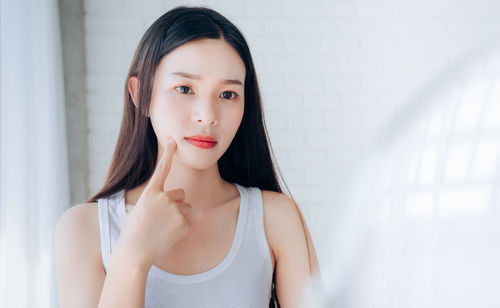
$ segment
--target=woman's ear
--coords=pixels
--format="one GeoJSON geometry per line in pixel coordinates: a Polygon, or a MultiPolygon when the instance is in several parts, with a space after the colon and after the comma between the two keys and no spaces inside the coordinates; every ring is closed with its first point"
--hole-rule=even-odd
{"type": "MultiPolygon", "coordinates": [[[[138,89],[139,85],[139,81],[137,77],[135,76],[133,76],[129,78],[128,85],[128,89],[134,104],[136,108],[138,108],[137,101],[138,89]]],[[[145,116],[149,118],[149,114],[145,116]]]]}
{"type": "Polygon", "coordinates": [[[137,101],[136,96],[137,98],[138,82],[138,78],[134,76],[133,76],[129,78],[128,85],[128,89],[134,104],[136,107],[137,109],[137,101]]]}

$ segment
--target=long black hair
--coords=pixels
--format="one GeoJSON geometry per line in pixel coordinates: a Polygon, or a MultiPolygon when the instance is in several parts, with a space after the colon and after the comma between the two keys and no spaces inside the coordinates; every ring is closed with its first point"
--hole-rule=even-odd
{"type": "MultiPolygon", "coordinates": [[[[124,93],[124,109],[121,128],[110,167],[103,188],[86,202],[95,202],[100,198],[108,197],[123,189],[131,189],[147,181],[153,173],[157,159],[157,139],[147,114],[149,107],[155,73],[161,59],[176,48],[186,43],[207,38],[224,40],[235,49],[245,64],[246,72],[244,87],[244,111],[243,118],[235,136],[227,150],[218,161],[218,166],[221,177],[226,181],[248,187],[257,187],[263,190],[282,192],[276,173],[271,154],[272,150],[265,126],[260,93],[253,62],[246,40],[234,24],[217,12],[209,8],[180,6],[169,11],[156,20],[145,32],[136,50],[126,79],[124,93]],[[139,80],[137,103],[136,109],[128,89],[129,79],[134,76],[139,80]]],[[[299,208],[291,197],[301,219],[306,237],[308,253],[310,250],[310,237],[304,226],[305,222],[299,208]]],[[[270,304],[278,306],[273,276],[273,297],[270,304]]]]}

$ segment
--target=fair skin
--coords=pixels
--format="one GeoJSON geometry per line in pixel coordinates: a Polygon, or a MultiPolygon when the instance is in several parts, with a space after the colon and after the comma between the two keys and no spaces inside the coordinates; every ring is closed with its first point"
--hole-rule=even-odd
{"type": "MultiPolygon", "coordinates": [[[[164,189],[169,190],[181,187],[185,191],[187,203],[191,204],[194,212],[209,210],[213,205],[226,197],[239,195],[236,188],[222,179],[218,170],[217,161],[228,148],[234,137],[243,117],[244,107],[244,95],[245,65],[237,53],[228,44],[221,40],[204,40],[185,44],[163,58],[156,72],[149,111],[151,122],[159,143],[158,158],[162,155],[168,136],[174,137],[177,145],[177,149],[172,159],[172,165],[164,189]],[[216,147],[208,149],[200,149],[188,143],[184,138],[197,134],[213,136],[217,141],[216,147]],[[223,80],[234,80],[241,84],[229,84],[223,80]]],[[[129,83],[129,90],[136,103],[137,81],[133,76],[129,83]]],[[[138,198],[136,192],[127,194],[129,204],[135,204],[138,198]]]]}
{"type": "MultiPolygon", "coordinates": [[[[153,264],[169,272],[184,275],[199,273],[214,267],[224,259],[230,249],[235,231],[240,199],[237,188],[220,177],[217,162],[230,145],[242,120],[244,108],[244,91],[245,65],[235,50],[224,40],[205,39],[181,45],[163,58],[156,72],[149,111],[149,115],[158,140],[158,160],[153,178],[126,192],[127,217],[138,216],[146,201],[145,195],[152,196],[170,192],[178,199],[176,216],[177,228],[170,233],[168,239],[171,243],[165,251],[156,251],[148,262],[139,263],[130,261],[142,259],[123,241],[115,246],[107,278],[102,265],[99,237],[99,228],[95,203],[82,204],[70,208],[60,220],[56,233],[56,258],[61,296],[62,307],[96,307],[99,302],[101,307],[111,307],[113,288],[124,294],[132,294],[123,290],[143,288],[137,295],[137,305],[129,307],[140,307],[148,268],[153,264]],[[213,136],[217,141],[217,145],[207,150],[196,147],[186,141],[185,137],[198,134],[213,136]],[[176,145],[174,150],[168,150],[167,139],[172,136],[176,145]],[[81,245],[75,246],[71,244],[77,236],[81,245]],[[163,159],[168,162],[167,166],[158,163],[163,159]],[[100,302],[101,290],[106,299],[100,302]],[[75,268],[75,262],[82,265],[75,268]]],[[[278,297],[282,307],[296,307],[303,284],[310,276],[305,237],[298,214],[289,198],[284,194],[263,190],[264,224],[273,266],[276,270],[276,284],[278,297]]],[[[130,78],[129,91],[135,103],[139,81],[135,78],[130,78]]],[[[319,270],[316,255],[312,246],[312,264],[314,273],[319,270]]],[[[132,242],[132,226],[132,222],[123,236],[132,242]]]]}
{"type": "MultiPolygon", "coordinates": [[[[224,154],[232,141],[243,118],[244,106],[244,94],[245,66],[238,54],[223,40],[204,40],[184,44],[161,60],[155,76],[149,113],[159,144],[159,158],[163,153],[167,137],[174,137],[177,147],[173,156],[168,176],[163,184],[166,191],[182,187],[185,193],[184,201],[192,206],[187,218],[190,223],[189,232],[168,251],[157,259],[155,265],[170,272],[182,274],[190,274],[205,271],[222,261],[231,245],[234,232],[226,232],[236,228],[236,217],[239,204],[239,193],[236,187],[221,178],[216,161],[224,154]],[[193,135],[210,135],[218,141],[211,149],[201,149],[189,144],[185,138],[193,135]],[[219,249],[209,249],[215,247],[219,249]]],[[[139,198],[148,182],[126,192],[125,201],[128,208],[132,208],[139,198]]],[[[131,78],[128,89],[136,103],[138,78],[131,78]]]]}

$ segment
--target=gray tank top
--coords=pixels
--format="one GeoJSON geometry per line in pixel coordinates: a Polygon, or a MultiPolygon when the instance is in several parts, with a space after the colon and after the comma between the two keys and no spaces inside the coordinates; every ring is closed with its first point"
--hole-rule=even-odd
{"type": "MultiPolygon", "coordinates": [[[[239,191],[241,199],[236,229],[231,248],[222,262],[209,270],[201,273],[190,275],[180,275],[171,273],[161,269],[155,265],[150,268],[146,282],[145,295],[145,308],[159,307],[178,308],[203,307],[269,307],[272,281],[272,268],[271,257],[264,229],[262,196],[260,188],[254,187],[245,187],[235,183],[239,191]]],[[[107,273],[111,252],[119,236],[123,218],[126,214],[125,205],[125,190],[121,190],[113,195],[98,200],[98,210],[102,259],[104,267],[107,273]]]]}

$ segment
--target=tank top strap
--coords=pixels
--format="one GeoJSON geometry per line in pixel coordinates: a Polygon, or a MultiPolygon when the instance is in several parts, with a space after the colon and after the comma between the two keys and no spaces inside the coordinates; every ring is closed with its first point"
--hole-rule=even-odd
{"type": "MultiPolygon", "coordinates": [[[[148,274],[145,292],[145,308],[160,307],[182,308],[187,307],[239,307],[243,308],[260,307],[268,307],[271,296],[272,276],[272,264],[265,231],[262,192],[258,187],[247,187],[236,184],[241,196],[237,225],[231,248],[225,259],[213,268],[201,273],[190,275],[178,275],[164,271],[153,265],[148,274]]],[[[103,264],[107,273],[112,249],[119,236],[125,211],[124,189],[113,195],[98,200],[98,210],[103,264]]]]}
{"type": "Polygon", "coordinates": [[[271,261],[271,256],[268,243],[267,237],[265,232],[264,217],[264,207],[262,194],[262,190],[257,187],[249,187],[248,192],[249,202],[253,216],[252,223],[254,226],[255,234],[258,244],[258,245],[263,257],[267,260],[271,261]]]}
{"type": "Polygon", "coordinates": [[[119,207],[124,196],[125,190],[122,190],[108,197],[99,199],[97,200],[98,206],[98,215],[100,235],[101,251],[103,265],[107,274],[109,261],[111,254],[111,252],[119,236],[123,219],[123,216],[119,207]]]}

